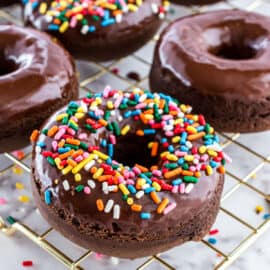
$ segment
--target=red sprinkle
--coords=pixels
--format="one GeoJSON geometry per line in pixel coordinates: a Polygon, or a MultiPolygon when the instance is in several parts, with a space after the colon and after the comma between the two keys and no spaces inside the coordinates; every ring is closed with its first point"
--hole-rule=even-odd
{"type": "Polygon", "coordinates": [[[25,261],[23,261],[22,264],[23,267],[32,267],[33,266],[33,262],[29,260],[25,261]]]}
{"type": "Polygon", "coordinates": [[[219,233],[219,230],[218,229],[214,229],[210,231],[209,234],[210,235],[214,235],[219,233]]]}

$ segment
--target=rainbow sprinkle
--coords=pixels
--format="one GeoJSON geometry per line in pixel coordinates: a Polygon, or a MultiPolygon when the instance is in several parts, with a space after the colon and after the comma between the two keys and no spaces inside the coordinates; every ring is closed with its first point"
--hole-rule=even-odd
{"type": "MultiPolygon", "coordinates": [[[[48,30],[53,31],[60,31],[58,32],[63,33],[70,29],[75,28],[79,26],[81,34],[85,35],[96,31],[98,26],[107,27],[114,24],[122,22],[125,13],[134,12],[139,12],[139,8],[143,4],[143,0],[99,0],[95,1],[91,0],[59,0],[51,1],[50,5],[46,1],[28,0],[23,0],[26,9],[31,13],[37,10],[39,14],[45,16],[46,20],[48,23],[48,30]]],[[[154,3],[151,4],[152,12],[157,15],[160,19],[164,19],[166,13],[169,9],[169,1],[164,0],[161,7],[154,3]]]]}
{"type": "MultiPolygon", "coordinates": [[[[142,219],[150,219],[154,212],[144,211],[144,207],[140,202],[141,197],[148,196],[156,207],[156,214],[167,215],[177,207],[171,196],[165,196],[171,193],[187,196],[200,180],[202,174],[211,175],[216,171],[221,174],[225,173],[224,164],[231,159],[221,150],[218,138],[213,129],[205,120],[203,116],[191,114],[192,107],[180,104],[169,96],[159,93],[154,93],[136,88],[131,92],[123,92],[119,90],[112,90],[108,85],[102,93],[95,94],[89,93],[83,100],[70,102],[66,110],[57,114],[54,123],[40,132],[35,130],[30,138],[35,145],[36,155],[41,155],[46,158],[48,163],[62,174],[61,180],[54,181],[63,187],[64,192],[73,192],[73,196],[79,193],[89,197],[94,189],[99,188],[105,194],[119,192],[131,211],[138,213],[142,219]],[[159,163],[148,168],[139,163],[132,166],[126,166],[113,159],[118,140],[127,134],[149,138],[148,148],[150,157],[157,158],[159,163]],[[88,142],[92,135],[99,139],[99,145],[93,145],[88,142]],[[89,175],[88,180],[80,175],[86,171],[89,175]],[[102,139],[97,135],[102,133],[102,139]],[[134,124],[130,125],[131,120],[134,124]]],[[[111,214],[115,220],[121,217],[121,209],[119,203],[108,197],[107,201],[100,198],[96,200],[97,211],[111,214]]],[[[50,187],[44,193],[44,200],[49,206],[52,202],[54,194],[50,187]]]]}

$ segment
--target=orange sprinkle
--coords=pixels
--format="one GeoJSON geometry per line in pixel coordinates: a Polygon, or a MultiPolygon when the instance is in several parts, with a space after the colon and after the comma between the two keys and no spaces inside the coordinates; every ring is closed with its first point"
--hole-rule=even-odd
{"type": "Polygon", "coordinates": [[[187,170],[183,170],[182,173],[182,175],[187,176],[192,176],[195,174],[192,172],[187,170]]]}
{"type": "Polygon", "coordinates": [[[160,214],[161,214],[168,204],[169,203],[169,199],[168,198],[164,198],[160,204],[159,205],[157,209],[157,213],[160,214]]]}
{"type": "Polygon", "coordinates": [[[93,174],[97,171],[97,167],[93,166],[90,170],[91,174],[93,174]]]}
{"type": "Polygon", "coordinates": [[[160,202],[160,199],[155,191],[154,191],[150,193],[150,195],[153,201],[157,204],[161,203],[160,202]]]}
{"type": "Polygon", "coordinates": [[[189,141],[196,140],[202,138],[204,135],[205,137],[205,132],[200,132],[198,133],[189,135],[187,138],[189,141]]]}
{"type": "Polygon", "coordinates": [[[141,165],[137,164],[135,164],[135,168],[136,167],[142,171],[140,172],[148,172],[149,170],[145,167],[141,165]]]}
{"type": "Polygon", "coordinates": [[[75,139],[69,138],[68,139],[67,137],[66,142],[73,145],[80,145],[80,141],[75,139]]]}
{"type": "Polygon", "coordinates": [[[104,205],[102,200],[100,199],[99,198],[96,202],[97,207],[98,211],[102,212],[104,209],[104,205]]]}
{"type": "Polygon", "coordinates": [[[144,136],[144,134],[143,130],[137,130],[136,133],[137,136],[144,136]]]}
{"type": "Polygon", "coordinates": [[[73,166],[71,167],[75,167],[77,164],[78,163],[71,159],[68,159],[67,161],[68,165],[73,166]]]}
{"type": "Polygon", "coordinates": [[[171,171],[169,171],[164,174],[165,178],[167,178],[167,179],[178,175],[181,174],[182,170],[182,168],[178,167],[180,168],[175,169],[171,171]]]}
{"type": "Polygon", "coordinates": [[[158,142],[154,142],[152,146],[151,152],[151,156],[153,157],[157,156],[158,152],[158,148],[159,144],[158,142]]]}
{"type": "Polygon", "coordinates": [[[58,156],[61,160],[65,159],[73,154],[74,150],[72,148],[71,150],[65,153],[61,154],[58,156]]]}
{"type": "Polygon", "coordinates": [[[217,171],[221,174],[225,174],[226,171],[224,166],[221,166],[217,168],[217,171]]]}
{"type": "Polygon", "coordinates": [[[100,182],[102,182],[108,180],[113,176],[110,175],[103,175],[99,177],[98,180],[100,182]]]}
{"type": "Polygon", "coordinates": [[[141,212],[142,208],[142,206],[138,204],[133,204],[131,207],[132,210],[136,212],[141,212]]]}
{"type": "Polygon", "coordinates": [[[38,131],[37,129],[33,131],[30,137],[30,140],[32,143],[37,141],[37,138],[39,134],[39,129],[38,131]]]}

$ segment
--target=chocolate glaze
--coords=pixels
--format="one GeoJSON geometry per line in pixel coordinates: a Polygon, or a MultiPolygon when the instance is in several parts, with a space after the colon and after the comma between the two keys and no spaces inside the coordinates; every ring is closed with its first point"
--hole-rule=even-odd
{"type": "Polygon", "coordinates": [[[236,10],[229,10],[201,14],[180,19],[169,25],[164,31],[157,45],[150,76],[151,89],[170,89],[167,93],[176,96],[182,102],[191,104],[195,110],[203,113],[216,128],[225,131],[239,131],[244,132],[254,130],[261,130],[270,127],[270,121],[269,117],[270,111],[269,105],[270,77],[270,19],[259,14],[236,10]],[[229,126],[230,121],[237,118],[235,122],[229,126]],[[251,124],[246,124],[248,120],[251,124]]]}
{"type": "MultiPolygon", "coordinates": [[[[139,8],[138,12],[130,12],[124,15],[121,23],[117,23],[107,27],[102,27],[99,22],[94,22],[90,16],[86,18],[90,21],[92,25],[96,26],[96,31],[85,35],[81,34],[81,25],[73,29],[69,28],[66,32],[62,34],[57,31],[48,31],[48,27],[49,23],[46,21],[45,16],[39,14],[38,9],[32,10],[26,6],[24,10],[24,16],[25,24],[49,33],[58,38],[71,53],[73,55],[78,58],[99,61],[105,61],[122,57],[130,54],[144,45],[147,41],[151,39],[161,24],[162,21],[158,18],[158,15],[154,14],[151,8],[151,4],[154,3],[161,5],[161,0],[145,0],[139,8]]],[[[45,2],[49,4],[53,1],[51,0],[43,0],[39,2],[45,2]]]]}
{"type": "MultiPolygon", "coordinates": [[[[73,241],[83,246],[108,255],[132,258],[150,255],[167,249],[188,240],[200,240],[210,228],[217,214],[224,176],[216,173],[210,176],[202,176],[190,194],[175,194],[168,192],[160,192],[161,199],[164,195],[177,204],[177,208],[172,214],[160,215],[155,212],[156,206],[148,196],[144,196],[138,202],[143,205],[144,211],[151,212],[152,216],[150,220],[142,220],[137,212],[132,212],[126,202],[122,200],[122,196],[119,192],[106,195],[102,192],[102,183],[96,182],[96,188],[92,190],[90,195],[79,194],[74,191],[74,177],[72,173],[63,176],[58,169],[49,165],[47,160],[34,147],[32,169],[34,197],[41,212],[51,225],[73,241]],[[113,219],[112,214],[97,211],[95,201],[100,198],[105,202],[109,199],[113,199],[121,208],[121,215],[119,220],[113,219]],[[52,190],[52,204],[46,205],[44,201],[44,193],[48,189],[52,190]],[[68,180],[71,190],[65,191],[62,184],[64,180],[68,180]],[[57,184],[53,181],[58,178],[57,184]]],[[[118,139],[115,156],[122,157],[118,152],[125,152],[130,161],[129,153],[134,150],[134,145],[144,147],[139,136],[133,136],[128,144],[118,139]]],[[[80,130],[89,134],[86,143],[90,145],[100,145],[101,139],[105,137],[106,130],[102,129],[95,134],[90,133],[81,126],[79,121],[80,130]]],[[[119,123],[120,129],[128,123],[131,127],[130,134],[134,134],[137,129],[146,127],[129,119],[125,119],[119,123]]],[[[64,108],[53,115],[44,125],[42,129],[51,128],[55,123],[55,116],[67,110],[64,108]]],[[[50,151],[52,138],[40,135],[37,141],[44,141],[50,151]]],[[[80,184],[86,185],[89,178],[89,173],[84,170],[80,171],[82,178],[80,184]]],[[[145,159],[150,157],[141,156],[140,164],[145,165],[145,159]]],[[[124,113],[116,110],[116,114],[111,121],[116,120],[119,114],[124,113]]],[[[149,141],[154,139],[149,137],[149,141]]],[[[135,164],[138,160],[133,160],[135,164]]],[[[174,179],[168,179],[169,182],[174,179]]]]}
{"type": "Polygon", "coordinates": [[[6,151],[20,147],[28,142],[24,139],[29,136],[33,128],[37,128],[54,110],[66,104],[68,100],[77,96],[78,92],[78,82],[76,77],[74,64],[69,55],[63,48],[56,43],[52,41],[48,35],[28,28],[23,28],[12,25],[0,25],[0,57],[2,65],[0,71],[0,152],[6,151]]]}

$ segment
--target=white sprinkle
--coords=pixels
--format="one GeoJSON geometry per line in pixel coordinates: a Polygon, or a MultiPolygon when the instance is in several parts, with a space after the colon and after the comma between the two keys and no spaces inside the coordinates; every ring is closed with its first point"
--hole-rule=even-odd
{"type": "Polygon", "coordinates": [[[111,211],[114,204],[114,201],[111,199],[107,201],[104,211],[105,213],[109,213],[111,211]]]}
{"type": "Polygon", "coordinates": [[[120,207],[117,203],[115,206],[114,204],[113,215],[114,220],[115,219],[119,219],[120,217],[120,207]]]}
{"type": "Polygon", "coordinates": [[[95,162],[95,160],[93,160],[89,161],[84,167],[84,170],[87,171],[88,171],[94,166],[95,162]]]}
{"type": "Polygon", "coordinates": [[[96,183],[92,180],[88,180],[87,183],[93,190],[96,186],[96,183]]]}
{"type": "Polygon", "coordinates": [[[137,199],[139,199],[143,197],[144,195],[144,191],[140,190],[142,191],[138,191],[135,196],[136,196],[137,199]]]}
{"type": "Polygon", "coordinates": [[[70,188],[69,182],[66,180],[63,181],[63,186],[65,191],[68,191],[70,188]]]}
{"type": "Polygon", "coordinates": [[[194,186],[194,184],[193,183],[189,183],[186,187],[185,189],[185,193],[187,194],[190,193],[194,186]]]}

